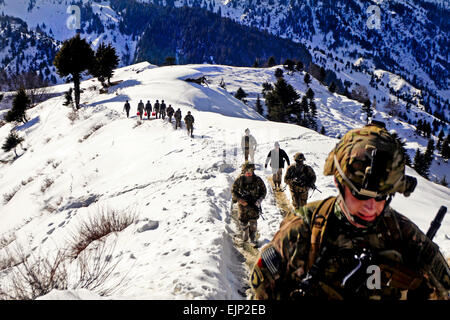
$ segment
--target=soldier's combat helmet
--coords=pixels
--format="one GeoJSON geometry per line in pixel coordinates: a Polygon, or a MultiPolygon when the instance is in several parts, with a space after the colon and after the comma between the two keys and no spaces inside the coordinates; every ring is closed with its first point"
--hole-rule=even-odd
{"type": "Polygon", "coordinates": [[[394,194],[398,192],[408,196],[413,192],[417,182],[415,178],[405,175],[405,160],[399,142],[385,129],[384,122],[373,121],[362,128],[351,130],[345,134],[335,147],[329,154],[324,167],[324,175],[334,175],[341,188],[344,185],[348,186],[354,196],[360,199],[381,198],[394,194]]]}
{"type": "Polygon", "coordinates": [[[294,156],[294,161],[304,161],[306,160],[304,154],[300,152],[297,152],[294,156]]]}
{"type": "Polygon", "coordinates": [[[255,169],[255,165],[252,163],[248,161],[245,161],[242,166],[241,168],[242,172],[245,172],[250,170],[254,171],[255,169]]]}

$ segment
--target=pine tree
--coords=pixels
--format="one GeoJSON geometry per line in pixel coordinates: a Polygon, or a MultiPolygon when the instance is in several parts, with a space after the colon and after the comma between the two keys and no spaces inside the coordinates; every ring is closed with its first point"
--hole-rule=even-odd
{"type": "Polygon", "coordinates": [[[263,115],[263,108],[260,98],[259,93],[257,96],[256,104],[255,108],[256,106],[256,111],[261,115],[263,115]]]}
{"type": "Polygon", "coordinates": [[[269,66],[267,67],[272,67],[276,65],[275,59],[272,55],[268,60],[267,65],[269,66]]]}
{"type": "Polygon", "coordinates": [[[280,78],[284,77],[283,76],[283,70],[279,68],[276,69],[274,74],[277,79],[280,78]]]}
{"type": "Polygon", "coordinates": [[[246,98],[248,96],[246,92],[240,87],[239,88],[234,96],[236,98],[240,100],[245,103],[246,103],[245,97],[246,98]]]}
{"type": "MultiPolygon", "coordinates": [[[[103,87],[105,87],[105,80],[107,80],[110,86],[110,79],[113,74],[113,70],[117,67],[119,63],[119,59],[117,55],[114,47],[110,44],[106,45],[102,42],[97,49],[94,59],[89,71],[94,77],[97,77],[102,84],[103,87]]],[[[175,64],[175,58],[171,57],[166,57],[166,63],[171,64],[175,64]]]]}
{"type": "Polygon", "coordinates": [[[433,139],[429,139],[426,150],[424,154],[424,161],[428,168],[430,167],[433,159],[433,156],[435,148],[434,141],[433,139]]]}
{"type": "Polygon", "coordinates": [[[448,134],[444,141],[443,141],[441,149],[441,154],[444,159],[449,159],[450,157],[450,134],[448,134]]]}
{"type": "Polygon", "coordinates": [[[332,81],[328,88],[328,90],[332,93],[334,93],[336,90],[336,84],[333,82],[332,81]]]}
{"type": "Polygon", "coordinates": [[[304,81],[307,86],[309,86],[309,85],[311,82],[311,75],[310,77],[309,73],[306,73],[304,77],[304,81]]]}
{"type": "Polygon", "coordinates": [[[273,85],[268,82],[264,82],[262,85],[263,88],[262,93],[262,94],[265,99],[267,92],[274,90],[273,89],[273,85]]]}
{"type": "Polygon", "coordinates": [[[26,123],[28,121],[26,117],[26,111],[29,107],[31,102],[26,93],[25,89],[23,88],[22,88],[17,91],[12,103],[12,107],[6,114],[4,118],[6,122],[13,122],[13,121],[26,123]]]}
{"type": "Polygon", "coordinates": [[[428,173],[429,168],[427,167],[424,155],[421,153],[419,149],[417,149],[414,159],[414,163],[413,166],[417,173],[422,176],[426,178],[428,178],[428,177],[429,171],[428,173]]]}
{"type": "Polygon", "coordinates": [[[438,136],[438,141],[436,146],[436,150],[439,152],[441,152],[442,144],[444,136],[444,134],[443,129],[441,129],[438,136]]]}
{"type": "Polygon", "coordinates": [[[167,56],[165,59],[164,65],[168,66],[173,65],[177,64],[176,63],[176,61],[175,57],[171,56],[167,56]]]}
{"type": "Polygon", "coordinates": [[[320,67],[319,75],[318,80],[322,83],[323,83],[326,77],[326,72],[324,68],[325,67],[320,67]]]}
{"type": "Polygon", "coordinates": [[[309,112],[307,115],[307,127],[316,131],[317,131],[317,119],[316,121],[317,113],[317,109],[316,105],[312,99],[309,104],[309,112]]]}
{"type": "Polygon", "coordinates": [[[369,123],[369,121],[373,114],[373,112],[370,100],[366,100],[362,106],[362,110],[366,115],[366,123],[369,123]]]}
{"type": "Polygon", "coordinates": [[[25,140],[23,138],[18,136],[14,131],[11,131],[9,135],[7,136],[6,140],[2,146],[2,149],[6,152],[10,152],[8,151],[13,150],[17,158],[17,156],[16,147],[25,140]]]}
{"type": "Polygon", "coordinates": [[[283,64],[286,69],[291,72],[293,72],[294,71],[295,63],[294,61],[290,59],[286,59],[284,63],[283,64]]]}
{"type": "Polygon", "coordinates": [[[266,93],[266,105],[268,109],[268,118],[273,121],[279,121],[284,122],[289,118],[291,114],[295,113],[298,108],[299,104],[298,103],[299,95],[291,85],[287,83],[284,78],[279,78],[275,84],[273,90],[266,93]]]}
{"type": "Polygon", "coordinates": [[[56,55],[53,63],[55,66],[59,75],[63,77],[70,75],[72,75],[72,79],[74,83],[74,87],[75,105],[78,110],[80,107],[80,87],[81,73],[91,68],[94,60],[94,52],[90,47],[86,40],[80,38],[80,34],[78,34],[71,39],[64,41],[64,42],[61,48],[56,55]]]}
{"type": "Polygon", "coordinates": [[[306,90],[306,97],[310,100],[314,99],[315,94],[313,90],[311,88],[308,88],[307,92],[306,90]]]}
{"type": "Polygon", "coordinates": [[[303,126],[307,126],[307,122],[306,118],[309,111],[308,98],[307,100],[306,96],[303,96],[299,105],[299,107],[297,111],[297,124],[303,126]]]}
{"type": "Polygon", "coordinates": [[[295,66],[295,69],[298,71],[302,71],[304,67],[303,63],[300,61],[298,61],[295,66]]]}

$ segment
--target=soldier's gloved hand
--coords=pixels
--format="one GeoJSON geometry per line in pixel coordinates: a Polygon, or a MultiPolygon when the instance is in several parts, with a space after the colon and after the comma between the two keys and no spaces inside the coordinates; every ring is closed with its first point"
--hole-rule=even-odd
{"type": "Polygon", "coordinates": [[[255,203],[256,206],[258,207],[262,206],[261,205],[262,200],[258,199],[255,203]]]}

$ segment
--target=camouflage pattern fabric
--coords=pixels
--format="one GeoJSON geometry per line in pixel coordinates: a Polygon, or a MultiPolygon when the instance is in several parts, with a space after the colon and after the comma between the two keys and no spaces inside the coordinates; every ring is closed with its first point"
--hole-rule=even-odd
{"type": "Polygon", "coordinates": [[[292,200],[292,204],[295,209],[299,209],[302,206],[306,205],[308,197],[308,190],[304,191],[299,191],[305,188],[303,188],[297,187],[299,188],[294,187],[290,187],[291,196],[292,200]]]}
{"type": "Polygon", "coordinates": [[[181,111],[179,110],[177,110],[174,115],[176,122],[175,130],[176,129],[179,127],[181,128],[181,117],[182,119],[181,111]]]}
{"type": "Polygon", "coordinates": [[[239,220],[244,222],[250,219],[256,219],[259,217],[259,213],[256,207],[252,205],[259,199],[265,198],[267,191],[266,187],[263,181],[259,176],[253,175],[250,181],[247,181],[246,177],[242,174],[235,180],[233,184],[231,192],[232,192],[232,198],[235,203],[242,199],[247,198],[249,205],[245,206],[239,203],[238,205],[239,213],[239,220]]]}
{"type": "Polygon", "coordinates": [[[347,132],[330,153],[326,161],[324,168],[324,175],[334,175],[341,184],[348,184],[338,171],[335,164],[335,157],[345,175],[354,184],[356,188],[361,189],[365,183],[365,188],[383,194],[391,194],[397,192],[404,193],[406,184],[405,177],[405,163],[399,143],[386,129],[377,125],[369,124],[362,128],[354,129],[347,132]],[[371,164],[371,158],[375,159],[371,164]],[[368,169],[372,169],[370,175],[368,169]],[[374,157],[371,153],[376,152],[374,157]]]}
{"type": "Polygon", "coordinates": [[[308,191],[310,186],[314,185],[316,180],[316,176],[313,169],[309,166],[305,165],[299,165],[295,163],[289,166],[286,172],[285,179],[284,178],[285,183],[289,185],[292,199],[292,203],[295,209],[306,204],[308,197],[308,191]],[[296,180],[300,182],[299,184],[296,180]]]}
{"type": "Polygon", "coordinates": [[[184,121],[185,121],[188,135],[190,134],[192,137],[193,132],[193,128],[194,118],[192,115],[189,114],[185,116],[184,121]]]}
{"type": "MultiPolygon", "coordinates": [[[[238,218],[243,235],[243,240],[247,241],[249,236],[252,241],[255,240],[257,228],[257,220],[259,217],[259,211],[255,204],[256,201],[264,199],[266,195],[267,191],[266,187],[262,179],[254,174],[250,179],[243,174],[241,174],[235,181],[231,189],[233,202],[238,202],[238,218]],[[246,206],[243,205],[238,201],[242,199],[248,202],[246,206]]],[[[252,163],[245,162],[242,167],[244,171],[248,167],[254,167],[252,163]]]]}
{"type": "Polygon", "coordinates": [[[191,115],[186,115],[184,119],[187,128],[192,128],[194,121],[194,117],[191,115]]]}
{"type": "MultiPolygon", "coordinates": [[[[447,299],[450,292],[450,269],[439,249],[416,225],[404,216],[388,207],[378,223],[372,228],[361,231],[349,227],[337,202],[331,209],[321,246],[331,253],[325,256],[325,263],[318,282],[310,288],[309,294],[314,297],[326,299],[398,299],[402,298],[413,299],[447,299]],[[368,276],[365,269],[362,284],[351,289],[342,286],[343,280],[355,268],[354,251],[365,247],[384,259],[382,263],[373,262],[381,269],[381,288],[369,288],[365,281],[368,276]]],[[[255,299],[290,299],[304,277],[308,271],[311,231],[311,216],[321,201],[317,201],[306,205],[296,212],[286,216],[272,241],[262,249],[252,271],[251,284],[255,299]]]]}

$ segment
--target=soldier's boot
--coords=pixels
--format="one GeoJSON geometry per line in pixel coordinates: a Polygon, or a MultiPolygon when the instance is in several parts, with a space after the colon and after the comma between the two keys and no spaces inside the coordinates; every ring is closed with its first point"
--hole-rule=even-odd
{"type": "Polygon", "coordinates": [[[240,232],[241,230],[242,240],[245,242],[247,242],[249,238],[249,226],[248,222],[246,222],[240,221],[239,226],[240,232]]]}
{"type": "Polygon", "coordinates": [[[249,222],[249,234],[250,240],[253,244],[257,244],[257,239],[256,237],[257,233],[257,220],[255,219],[251,219],[249,222]]]}
{"type": "Polygon", "coordinates": [[[249,230],[248,226],[246,227],[242,230],[242,240],[245,242],[247,242],[249,238],[249,230]]]}

